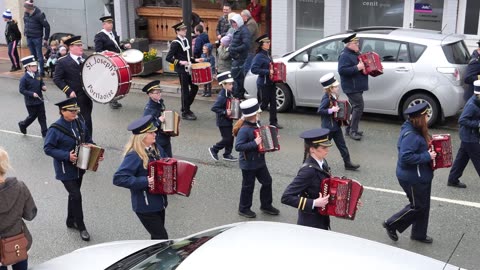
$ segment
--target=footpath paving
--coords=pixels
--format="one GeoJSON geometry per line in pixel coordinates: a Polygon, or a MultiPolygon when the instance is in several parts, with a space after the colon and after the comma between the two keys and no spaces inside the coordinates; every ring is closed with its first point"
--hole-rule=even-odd
{"type": "MultiPolygon", "coordinates": [[[[164,93],[168,95],[176,95],[180,96],[180,86],[177,74],[164,74],[162,70],[161,70],[156,73],[146,76],[133,76],[130,91],[141,91],[145,85],[154,80],[159,80],[164,93]]],[[[0,45],[0,77],[19,79],[23,76],[24,72],[25,71],[21,70],[14,72],[9,72],[11,64],[8,54],[8,48],[4,45],[0,45]]],[[[212,95],[212,97],[201,97],[201,93],[203,93],[203,86],[199,86],[199,90],[196,99],[210,100],[215,101],[216,95],[212,95]]],[[[18,48],[20,58],[30,55],[28,48],[18,48]]],[[[219,89],[218,82],[216,80],[212,81],[213,93],[215,94],[215,89],[219,89]]],[[[90,50],[86,50],[84,54],[89,55],[95,53],[90,50]]],[[[48,74],[44,81],[52,81],[48,74]]]]}

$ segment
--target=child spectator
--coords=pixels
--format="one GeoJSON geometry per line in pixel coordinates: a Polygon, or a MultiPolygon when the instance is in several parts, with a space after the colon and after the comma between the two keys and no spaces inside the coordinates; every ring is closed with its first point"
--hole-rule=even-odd
{"type": "Polygon", "coordinates": [[[218,80],[220,85],[222,85],[222,89],[217,97],[216,101],[212,107],[211,110],[216,113],[216,124],[220,130],[220,134],[222,139],[214,145],[208,149],[211,156],[214,160],[219,161],[218,152],[223,149],[225,149],[223,159],[227,161],[237,161],[238,159],[232,156],[231,153],[232,152],[234,139],[232,134],[233,122],[232,118],[230,118],[232,111],[226,108],[227,99],[233,98],[232,92],[233,88],[233,79],[230,71],[227,71],[218,75],[218,80]]]}
{"type": "Polygon", "coordinates": [[[218,55],[217,66],[217,71],[219,74],[231,70],[231,64],[232,62],[231,58],[229,54],[228,48],[232,39],[230,35],[225,35],[227,36],[222,37],[220,41],[220,45],[217,51],[218,55]]]}
{"type": "Polygon", "coordinates": [[[62,57],[66,55],[68,51],[67,49],[68,48],[63,45],[60,45],[58,49],[58,52],[57,59],[62,57]]]}
{"type": "Polygon", "coordinates": [[[194,45],[192,45],[194,48],[193,52],[194,58],[198,58],[201,57],[202,51],[203,46],[208,43],[210,43],[209,41],[208,34],[204,32],[204,29],[202,25],[200,24],[195,27],[195,34],[196,36],[194,45]]]}
{"type": "Polygon", "coordinates": [[[42,137],[46,137],[47,130],[46,117],[42,91],[46,91],[47,89],[43,81],[37,72],[38,68],[37,63],[33,55],[21,59],[23,65],[26,71],[24,75],[20,80],[19,89],[20,93],[24,95],[24,99],[28,114],[27,118],[25,120],[18,123],[21,133],[26,134],[27,132],[27,128],[37,117],[41,128],[42,137]]]}
{"type": "Polygon", "coordinates": [[[56,63],[58,56],[58,41],[56,40],[52,40],[50,43],[50,45],[47,50],[44,56],[47,60],[46,64],[45,65],[45,70],[49,70],[51,79],[53,77],[54,67],[56,63]]]}
{"type": "MultiPolygon", "coordinates": [[[[211,66],[211,70],[212,76],[213,78],[216,73],[215,72],[215,58],[212,54],[212,50],[213,48],[212,44],[208,43],[206,43],[203,47],[203,53],[201,54],[201,58],[194,59],[198,62],[209,62],[211,66]]],[[[211,97],[211,93],[212,87],[211,83],[206,83],[208,84],[204,84],[204,92],[202,96],[205,97],[211,97]]]]}
{"type": "Polygon", "coordinates": [[[17,46],[21,39],[21,34],[19,30],[18,25],[16,21],[12,19],[12,14],[9,8],[3,14],[3,18],[6,23],[5,36],[8,47],[8,53],[12,66],[10,72],[13,72],[21,69],[20,65],[18,52],[17,50],[17,46]]]}

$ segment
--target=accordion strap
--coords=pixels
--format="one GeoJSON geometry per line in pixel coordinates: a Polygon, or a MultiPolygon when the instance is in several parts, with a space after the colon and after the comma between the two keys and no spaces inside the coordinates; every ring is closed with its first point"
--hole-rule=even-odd
{"type": "MultiPolygon", "coordinates": [[[[318,164],[315,164],[306,162],[302,164],[301,168],[308,167],[306,166],[311,167],[318,171],[325,173],[329,175],[331,175],[331,174],[329,170],[325,170],[319,167],[318,164]]],[[[328,165],[325,160],[324,162],[325,166],[329,167],[328,166],[328,165]]]]}

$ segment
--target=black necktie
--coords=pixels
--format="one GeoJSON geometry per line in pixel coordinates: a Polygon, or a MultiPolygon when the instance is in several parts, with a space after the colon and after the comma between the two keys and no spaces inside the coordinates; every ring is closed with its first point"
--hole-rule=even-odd
{"type": "Polygon", "coordinates": [[[82,59],[83,58],[79,57],[77,59],[79,65],[83,64],[82,63],[82,59]]]}

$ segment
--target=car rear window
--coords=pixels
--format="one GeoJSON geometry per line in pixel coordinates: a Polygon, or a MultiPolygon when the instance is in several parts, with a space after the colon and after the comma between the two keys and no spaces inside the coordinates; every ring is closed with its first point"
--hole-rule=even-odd
{"type": "Polygon", "coordinates": [[[448,62],[452,64],[468,64],[469,58],[470,58],[467,47],[463,41],[458,41],[458,42],[442,45],[442,48],[446,57],[448,62]]]}

